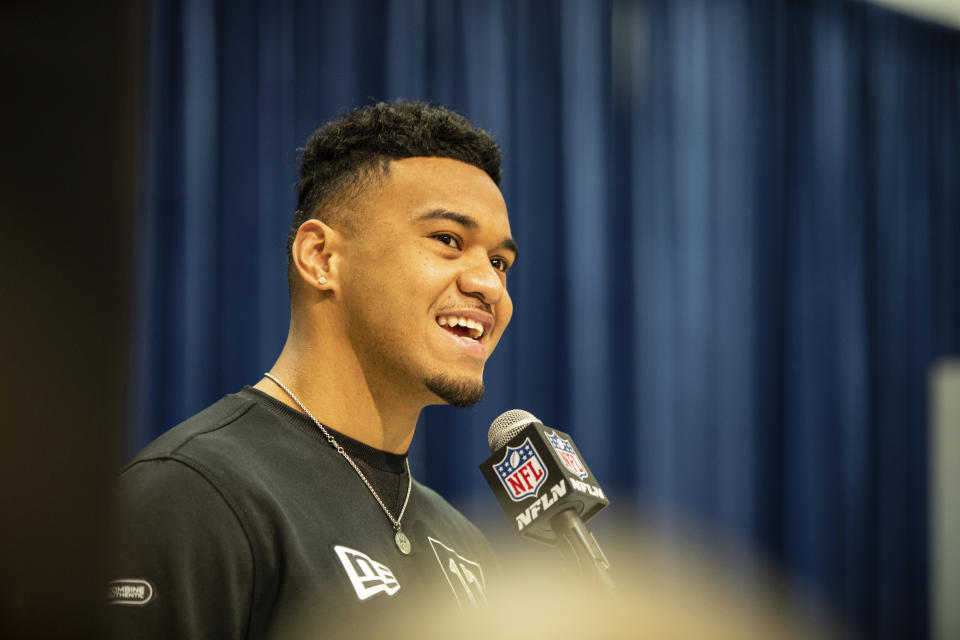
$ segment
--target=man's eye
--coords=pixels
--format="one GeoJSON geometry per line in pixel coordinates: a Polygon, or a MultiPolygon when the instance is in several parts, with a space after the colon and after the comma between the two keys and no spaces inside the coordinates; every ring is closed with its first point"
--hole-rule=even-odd
{"type": "Polygon", "coordinates": [[[433,238],[446,245],[452,248],[456,249],[460,249],[460,242],[458,238],[450,234],[437,234],[432,236],[433,238]]]}
{"type": "Polygon", "coordinates": [[[491,258],[491,265],[496,269],[500,271],[505,273],[509,270],[510,266],[508,262],[501,258],[491,258]]]}

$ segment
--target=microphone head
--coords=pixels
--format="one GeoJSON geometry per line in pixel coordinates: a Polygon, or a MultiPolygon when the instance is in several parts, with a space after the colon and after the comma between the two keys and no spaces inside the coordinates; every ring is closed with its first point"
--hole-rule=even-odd
{"type": "Polygon", "coordinates": [[[524,410],[514,409],[503,413],[494,420],[491,425],[488,434],[488,443],[492,453],[502,447],[525,427],[530,424],[535,423],[540,423],[539,419],[532,414],[524,410]]]}

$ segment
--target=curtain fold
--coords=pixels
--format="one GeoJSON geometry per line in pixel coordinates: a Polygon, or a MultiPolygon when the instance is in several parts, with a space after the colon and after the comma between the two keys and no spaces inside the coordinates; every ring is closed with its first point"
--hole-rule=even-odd
{"type": "Polygon", "coordinates": [[[284,242],[295,206],[296,150],[325,119],[370,100],[425,99],[456,109],[492,132],[504,149],[504,192],[522,255],[508,282],[516,307],[513,323],[486,369],[487,399],[472,409],[428,408],[410,450],[413,473],[479,519],[490,518],[492,500],[475,466],[487,456],[486,427],[499,412],[518,406],[571,433],[615,503],[596,525],[642,516],[666,537],[690,524],[770,557],[867,638],[925,637],[927,628],[927,499],[926,370],[939,358],[960,351],[960,34],[858,2],[709,0],[365,0],[357,2],[154,0],[152,10],[146,200],[140,255],[137,363],[130,434],[131,451],[222,395],[259,379],[281,349],[288,322],[284,242]]]}

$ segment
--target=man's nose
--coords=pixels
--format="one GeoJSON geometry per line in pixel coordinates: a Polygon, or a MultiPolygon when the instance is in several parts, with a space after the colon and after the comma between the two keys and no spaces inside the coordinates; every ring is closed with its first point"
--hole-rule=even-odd
{"type": "Polygon", "coordinates": [[[489,258],[485,254],[473,262],[458,275],[458,286],[463,293],[479,298],[487,304],[493,305],[500,301],[505,292],[505,286],[500,273],[490,262],[489,258]]]}

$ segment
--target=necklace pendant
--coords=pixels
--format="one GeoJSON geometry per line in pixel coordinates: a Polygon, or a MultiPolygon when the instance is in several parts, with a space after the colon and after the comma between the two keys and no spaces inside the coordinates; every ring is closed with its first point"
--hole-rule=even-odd
{"type": "Polygon", "coordinates": [[[411,551],[411,542],[407,537],[402,531],[398,529],[395,534],[395,542],[400,552],[405,555],[409,555],[411,551]]]}

